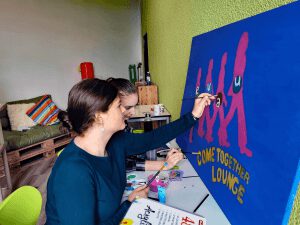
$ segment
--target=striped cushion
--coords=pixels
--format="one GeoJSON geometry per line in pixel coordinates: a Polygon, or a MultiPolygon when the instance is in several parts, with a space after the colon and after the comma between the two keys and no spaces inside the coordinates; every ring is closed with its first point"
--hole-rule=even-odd
{"type": "Polygon", "coordinates": [[[41,125],[51,125],[59,122],[58,118],[57,117],[59,111],[60,111],[54,103],[49,95],[45,95],[44,97],[31,108],[25,113],[35,122],[41,125]]]}

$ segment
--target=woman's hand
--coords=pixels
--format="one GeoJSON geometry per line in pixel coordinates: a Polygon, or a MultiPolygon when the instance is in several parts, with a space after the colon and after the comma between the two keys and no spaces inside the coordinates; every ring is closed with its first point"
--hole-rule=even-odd
{"type": "Polygon", "coordinates": [[[142,186],[137,188],[133,191],[132,192],[128,197],[128,201],[132,202],[134,201],[136,197],[141,197],[146,198],[148,197],[149,187],[146,186],[148,185],[144,185],[142,186]]]}
{"type": "Polygon", "coordinates": [[[179,150],[175,149],[171,149],[167,154],[166,161],[168,164],[169,165],[165,168],[168,169],[172,169],[179,161],[183,159],[183,155],[179,150]]]}
{"type": "Polygon", "coordinates": [[[215,96],[210,95],[212,94],[205,93],[203,93],[199,95],[198,98],[195,99],[194,106],[192,112],[193,116],[197,118],[199,118],[201,117],[206,106],[210,105],[211,104],[211,100],[214,100],[215,98],[215,96]]]}

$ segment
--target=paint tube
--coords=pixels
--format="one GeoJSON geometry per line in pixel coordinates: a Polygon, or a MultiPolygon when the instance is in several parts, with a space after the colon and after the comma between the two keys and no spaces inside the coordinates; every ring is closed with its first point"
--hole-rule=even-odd
{"type": "Polygon", "coordinates": [[[166,188],[161,186],[157,186],[158,190],[158,196],[159,202],[163,203],[164,205],[166,202],[166,188]]]}

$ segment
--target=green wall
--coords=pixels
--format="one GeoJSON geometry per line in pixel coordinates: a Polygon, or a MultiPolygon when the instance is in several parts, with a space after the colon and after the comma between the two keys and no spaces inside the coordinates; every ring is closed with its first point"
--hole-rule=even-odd
{"type": "MultiPolygon", "coordinates": [[[[189,59],[192,37],[212,30],[234,22],[292,2],[291,0],[258,0],[254,1],[248,0],[150,0],[142,0],[141,6],[142,10],[142,32],[144,35],[147,31],[148,37],[149,63],[149,68],[153,81],[159,86],[159,102],[165,104],[167,109],[171,112],[173,120],[179,117],[181,106],[181,99],[183,94],[189,59]]],[[[299,191],[294,205],[293,212],[290,224],[300,224],[300,219],[295,216],[300,214],[300,196],[299,191]]]]}
{"type": "Polygon", "coordinates": [[[152,79],[159,86],[159,98],[160,102],[166,105],[167,109],[171,112],[173,120],[179,117],[185,82],[188,66],[192,37],[234,22],[289,3],[292,0],[258,0],[254,1],[248,0],[151,0],[142,0],[142,32],[144,35],[147,31],[148,37],[149,59],[149,67],[152,79]]]}

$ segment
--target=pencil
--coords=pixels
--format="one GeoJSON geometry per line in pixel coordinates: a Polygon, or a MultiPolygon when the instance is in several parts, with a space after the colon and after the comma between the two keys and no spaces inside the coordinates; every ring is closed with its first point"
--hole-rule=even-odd
{"type": "Polygon", "coordinates": [[[198,209],[204,202],[208,197],[209,195],[208,193],[204,198],[197,206],[194,210],[193,213],[195,213],[198,209]]]}
{"type": "Polygon", "coordinates": [[[164,168],[164,167],[168,166],[168,163],[166,162],[165,161],[163,165],[156,173],[148,182],[146,187],[148,187],[153,181],[156,177],[164,168]]]}

